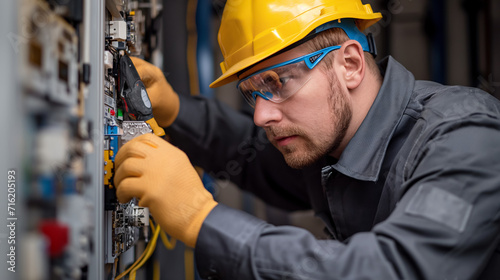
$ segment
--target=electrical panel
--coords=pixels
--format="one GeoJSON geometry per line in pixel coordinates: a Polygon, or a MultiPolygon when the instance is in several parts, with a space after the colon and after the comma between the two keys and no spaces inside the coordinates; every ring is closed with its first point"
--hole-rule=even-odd
{"type": "Polygon", "coordinates": [[[106,263],[113,263],[117,257],[134,246],[139,239],[142,231],[144,239],[148,240],[149,213],[147,208],[138,207],[136,199],[123,205],[117,202],[113,181],[115,156],[121,146],[134,137],[146,133],[153,133],[147,122],[135,121],[133,113],[127,112],[129,107],[125,100],[124,91],[124,82],[119,83],[127,76],[122,75],[121,60],[130,55],[140,55],[142,34],[137,26],[144,26],[145,17],[142,15],[142,11],[138,9],[138,2],[107,0],[106,5],[104,60],[104,87],[103,92],[104,116],[103,120],[104,140],[104,177],[105,199],[105,231],[106,263]]]}
{"type": "Polygon", "coordinates": [[[139,206],[136,199],[124,204],[117,202],[113,180],[115,169],[114,159],[121,146],[138,135],[155,132],[148,122],[140,119],[131,111],[125,95],[120,61],[127,56],[150,57],[154,47],[145,41],[147,28],[162,7],[154,1],[108,0],[22,0],[10,5],[6,19],[14,24],[3,26],[10,46],[1,51],[12,54],[12,70],[6,74],[6,99],[12,102],[8,109],[16,125],[7,127],[12,133],[7,144],[13,147],[5,155],[9,186],[8,204],[2,212],[11,227],[0,231],[0,247],[9,251],[1,279],[112,279],[136,258],[138,247],[144,247],[150,236],[148,209],[139,206]],[[3,236],[12,237],[3,241],[3,236]]]}

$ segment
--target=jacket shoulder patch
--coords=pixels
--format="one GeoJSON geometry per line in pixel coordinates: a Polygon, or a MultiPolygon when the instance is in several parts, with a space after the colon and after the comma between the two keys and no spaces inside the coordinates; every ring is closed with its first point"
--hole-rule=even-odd
{"type": "Polygon", "coordinates": [[[445,190],[432,186],[429,184],[424,184],[419,186],[416,194],[411,199],[405,210],[405,213],[412,215],[423,217],[444,225],[459,232],[463,232],[465,228],[473,207],[470,203],[459,197],[445,190]]]}

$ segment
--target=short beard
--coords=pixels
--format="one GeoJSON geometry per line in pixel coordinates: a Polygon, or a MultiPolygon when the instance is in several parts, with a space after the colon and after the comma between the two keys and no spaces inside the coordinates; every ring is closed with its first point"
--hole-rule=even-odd
{"type": "Polygon", "coordinates": [[[335,75],[330,81],[330,94],[328,101],[331,111],[330,121],[334,128],[333,133],[325,134],[315,145],[311,140],[307,139],[307,135],[297,128],[293,127],[285,128],[271,127],[266,129],[267,136],[271,141],[282,153],[287,164],[291,167],[297,169],[301,169],[311,165],[327,155],[338,149],[345,137],[348,128],[352,118],[352,112],[346,92],[343,92],[339,82],[335,75]],[[294,154],[295,149],[286,147],[278,148],[277,144],[272,140],[274,135],[298,135],[302,137],[306,140],[306,153],[302,155],[294,154]]]}
{"type": "Polygon", "coordinates": [[[337,77],[335,75],[329,83],[331,90],[331,94],[328,100],[329,104],[332,109],[332,121],[334,124],[335,131],[335,135],[334,140],[330,147],[329,151],[324,155],[331,154],[339,148],[345,137],[350,124],[352,119],[352,109],[350,105],[347,96],[348,92],[343,92],[337,77]]]}

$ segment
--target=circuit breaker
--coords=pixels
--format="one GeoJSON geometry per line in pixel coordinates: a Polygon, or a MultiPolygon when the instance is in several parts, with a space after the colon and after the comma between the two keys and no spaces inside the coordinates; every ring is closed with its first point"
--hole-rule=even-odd
{"type": "Polygon", "coordinates": [[[142,250],[149,242],[151,235],[149,210],[139,206],[136,198],[124,205],[117,201],[113,181],[115,168],[114,159],[121,146],[138,135],[154,132],[149,122],[142,120],[130,111],[123,87],[123,77],[119,62],[127,56],[150,57],[152,49],[144,40],[147,27],[162,7],[154,1],[108,0],[22,0],[5,5],[7,13],[2,21],[2,30],[7,39],[0,50],[13,67],[6,72],[2,69],[5,99],[9,105],[3,111],[9,113],[8,126],[3,131],[11,131],[2,144],[2,169],[8,182],[1,218],[8,223],[0,232],[0,248],[7,253],[7,262],[2,262],[0,279],[112,279],[137,258],[138,248],[142,250]]]}

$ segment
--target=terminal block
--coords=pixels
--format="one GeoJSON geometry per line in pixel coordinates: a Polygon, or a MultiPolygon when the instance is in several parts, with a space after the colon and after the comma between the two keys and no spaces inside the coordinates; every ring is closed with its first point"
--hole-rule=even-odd
{"type": "Polygon", "coordinates": [[[111,212],[112,228],[111,235],[108,236],[108,243],[112,245],[108,249],[108,262],[112,262],[113,259],[133,247],[139,239],[141,235],[140,229],[142,229],[144,238],[147,240],[149,231],[149,212],[148,208],[141,207],[137,205],[137,200],[134,199],[128,203],[122,204],[116,204],[114,211],[111,212]]]}

